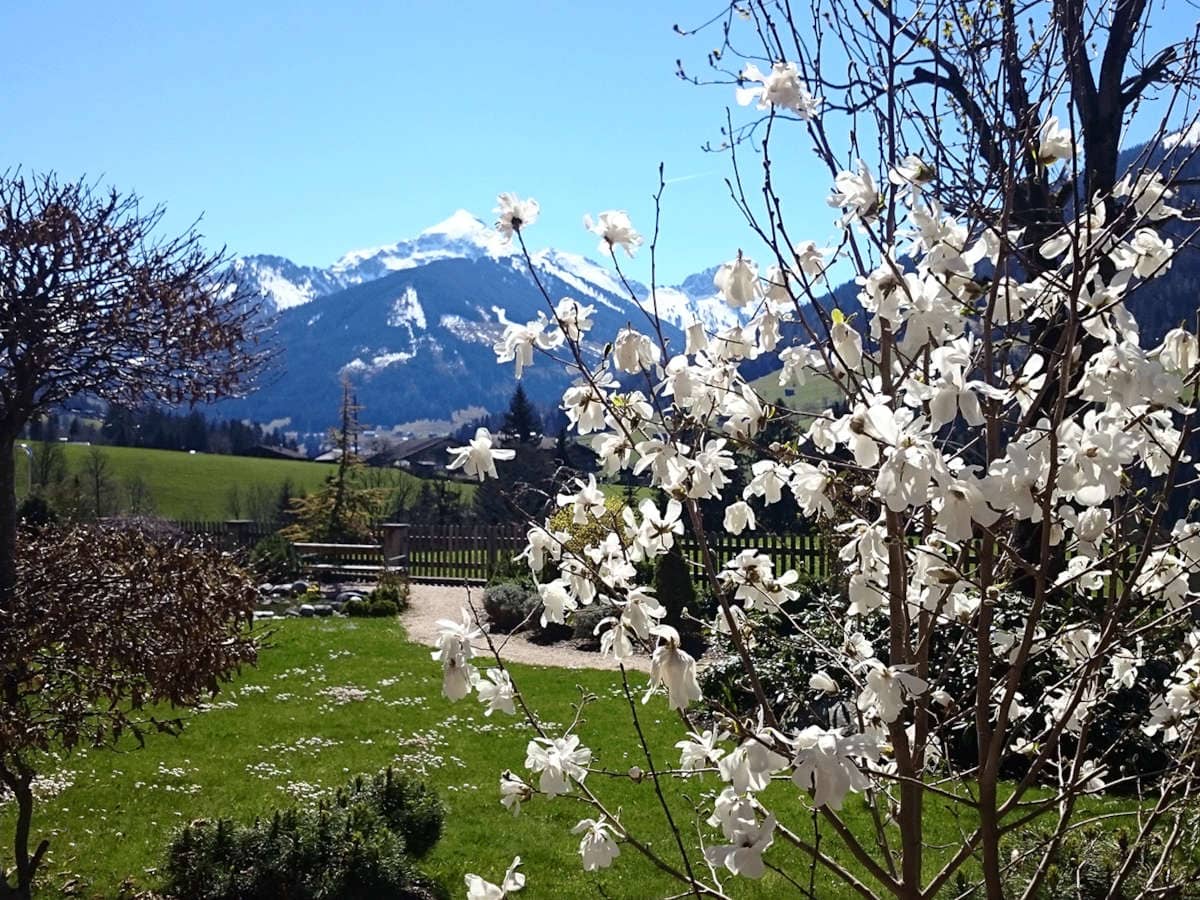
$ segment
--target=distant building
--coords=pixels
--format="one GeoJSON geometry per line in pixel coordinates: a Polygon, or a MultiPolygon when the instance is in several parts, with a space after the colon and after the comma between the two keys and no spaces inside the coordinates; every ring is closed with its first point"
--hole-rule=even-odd
{"type": "Polygon", "coordinates": [[[444,477],[448,474],[446,468],[451,458],[447,451],[454,442],[451,438],[444,436],[407,439],[390,443],[366,457],[367,465],[402,469],[420,477],[444,477]]]}
{"type": "Polygon", "coordinates": [[[257,445],[246,452],[246,456],[274,459],[308,461],[307,455],[299,450],[295,450],[280,446],[257,445]]]}

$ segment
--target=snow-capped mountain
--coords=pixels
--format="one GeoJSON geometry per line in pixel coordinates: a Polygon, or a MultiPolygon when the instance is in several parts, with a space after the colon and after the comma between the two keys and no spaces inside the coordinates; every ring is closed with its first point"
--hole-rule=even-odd
{"type": "MultiPolygon", "coordinates": [[[[465,408],[503,409],[516,385],[512,366],[497,366],[493,349],[507,322],[534,319],[547,308],[523,257],[493,229],[468,212],[461,210],[409,240],[347,253],[327,269],[303,266],[276,255],[240,258],[238,266],[273,313],[280,356],[275,374],[251,397],[228,403],[228,413],[262,421],[287,418],[300,430],[321,430],[336,417],[341,376],[352,379],[367,421],[392,425],[425,418],[446,419],[465,408]]],[[[681,330],[698,318],[712,331],[739,323],[738,314],[716,296],[711,270],[692,276],[679,286],[657,288],[653,302],[648,288],[635,282],[626,286],[614,270],[575,253],[544,248],[531,255],[533,268],[552,298],[570,296],[595,306],[595,333],[599,341],[609,339],[625,324],[646,328],[645,312],[656,303],[673,353],[683,349],[681,330]]],[[[546,404],[555,404],[569,378],[561,368],[543,363],[526,370],[524,384],[531,397],[546,404]]]]}
{"type": "MultiPolygon", "coordinates": [[[[243,257],[236,263],[277,312],[398,272],[441,260],[454,259],[499,261],[519,257],[519,251],[476,216],[460,208],[444,221],[427,228],[414,238],[382,246],[350,251],[326,269],[299,265],[279,256],[265,255],[243,257]]],[[[568,285],[570,294],[585,302],[595,302],[617,309],[632,305],[629,291],[614,270],[580,255],[553,249],[544,249],[531,254],[536,269],[568,285]]],[[[660,318],[681,328],[698,319],[713,331],[739,323],[739,315],[719,298],[711,280],[716,267],[691,276],[678,286],[661,286],[655,291],[660,318]]],[[[652,307],[647,286],[631,281],[630,286],[645,309],[652,307]]]]}

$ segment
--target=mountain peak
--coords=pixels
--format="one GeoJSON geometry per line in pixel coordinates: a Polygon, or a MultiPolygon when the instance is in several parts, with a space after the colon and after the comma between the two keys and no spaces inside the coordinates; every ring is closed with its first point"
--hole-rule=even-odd
{"type": "Polygon", "coordinates": [[[475,238],[489,229],[483,221],[468,211],[460,208],[444,220],[423,230],[421,236],[441,235],[452,239],[475,238]]]}

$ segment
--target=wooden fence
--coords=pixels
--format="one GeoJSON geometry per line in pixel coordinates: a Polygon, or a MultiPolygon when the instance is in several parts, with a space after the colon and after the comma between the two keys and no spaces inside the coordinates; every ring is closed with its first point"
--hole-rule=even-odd
{"type": "MultiPolygon", "coordinates": [[[[497,569],[508,564],[525,547],[525,530],[522,526],[502,525],[443,525],[382,523],[378,526],[379,554],[359,552],[356,563],[382,563],[384,559],[406,559],[408,576],[416,581],[449,584],[486,582],[497,569]]],[[[827,546],[818,533],[775,535],[747,533],[737,536],[714,532],[706,536],[709,550],[718,569],[744,549],[757,549],[772,557],[777,574],[792,568],[824,579],[836,571],[827,546]]],[[[227,550],[247,549],[272,532],[270,527],[252,522],[176,522],[186,533],[204,536],[227,550]]],[[[693,579],[699,584],[705,581],[701,546],[690,534],[679,541],[685,557],[690,563],[693,579]]]]}

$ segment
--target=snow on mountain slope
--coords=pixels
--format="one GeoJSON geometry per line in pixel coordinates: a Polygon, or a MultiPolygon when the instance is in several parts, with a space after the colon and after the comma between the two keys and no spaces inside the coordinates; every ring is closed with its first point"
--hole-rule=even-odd
{"type": "MultiPolygon", "coordinates": [[[[525,275],[526,265],[514,244],[506,243],[494,229],[468,211],[459,209],[446,219],[422,231],[416,237],[391,244],[349,251],[327,269],[298,265],[282,257],[261,255],[238,259],[237,266],[261,292],[275,311],[282,311],[400,271],[412,270],[438,261],[452,259],[474,260],[488,259],[506,264],[525,275]]],[[[532,254],[533,265],[539,274],[558,280],[562,289],[579,298],[619,313],[635,324],[642,319],[630,297],[630,287],[644,309],[650,309],[647,287],[632,281],[627,289],[613,268],[580,255],[554,249],[543,249],[532,254]]],[[[658,307],[663,320],[682,328],[699,319],[710,330],[724,329],[741,321],[739,314],[721,301],[712,285],[712,270],[689,277],[682,285],[658,288],[658,307]]],[[[395,316],[418,330],[425,330],[425,314],[414,294],[412,309],[406,296],[396,298],[395,316]]]]}

